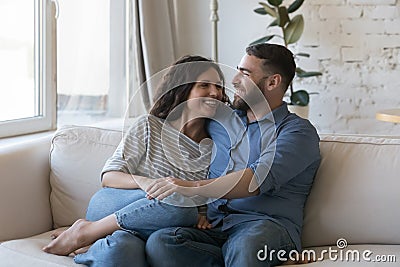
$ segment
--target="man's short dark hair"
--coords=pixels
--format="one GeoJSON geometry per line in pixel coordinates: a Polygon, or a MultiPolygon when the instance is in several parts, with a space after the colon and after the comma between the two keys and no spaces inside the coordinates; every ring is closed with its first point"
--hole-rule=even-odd
{"type": "Polygon", "coordinates": [[[287,89],[293,79],[295,74],[296,66],[292,52],[284,46],[275,44],[263,43],[250,46],[245,49],[247,54],[264,60],[264,71],[269,74],[274,74],[276,73],[282,75],[282,81],[285,86],[285,89],[287,89]]]}

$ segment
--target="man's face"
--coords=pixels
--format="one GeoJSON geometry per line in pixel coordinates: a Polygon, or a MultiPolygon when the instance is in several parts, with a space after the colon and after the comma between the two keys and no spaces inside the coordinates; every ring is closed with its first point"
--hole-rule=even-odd
{"type": "Polygon", "coordinates": [[[235,91],[233,104],[233,108],[248,111],[251,106],[259,103],[265,100],[264,96],[261,90],[264,86],[265,79],[267,78],[265,74],[262,69],[263,60],[258,58],[254,56],[250,56],[246,54],[241,60],[238,66],[237,65],[238,73],[234,77],[232,81],[235,91]]]}

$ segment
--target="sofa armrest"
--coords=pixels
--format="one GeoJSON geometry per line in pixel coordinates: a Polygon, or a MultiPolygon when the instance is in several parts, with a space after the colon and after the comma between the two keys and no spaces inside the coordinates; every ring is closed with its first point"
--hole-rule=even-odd
{"type": "Polygon", "coordinates": [[[49,162],[49,156],[51,135],[7,146],[0,148],[0,242],[7,240],[27,237],[51,230],[52,226],[52,218],[49,198],[50,192],[49,175],[50,171],[49,162]]]}

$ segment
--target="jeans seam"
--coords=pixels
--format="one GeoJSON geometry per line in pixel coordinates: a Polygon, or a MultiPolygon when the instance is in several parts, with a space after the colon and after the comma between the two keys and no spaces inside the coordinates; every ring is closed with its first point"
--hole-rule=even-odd
{"type": "Polygon", "coordinates": [[[125,227],[124,226],[121,218],[119,217],[121,216],[118,212],[118,211],[114,213],[115,219],[116,217],[116,222],[120,229],[127,232],[132,234],[135,235],[137,234],[137,232],[133,230],[128,229],[125,227]]]}
{"type": "Polygon", "coordinates": [[[216,254],[208,250],[206,250],[200,247],[198,247],[190,243],[186,238],[182,238],[183,242],[179,242],[179,238],[178,235],[180,234],[176,233],[183,227],[178,227],[174,229],[173,234],[175,238],[175,242],[178,243],[180,243],[185,246],[191,248],[189,249],[194,249],[203,252],[205,252],[216,258],[220,258],[219,255],[216,254]]]}
{"type": "MultiPolygon", "coordinates": [[[[144,209],[150,208],[154,206],[155,203],[151,202],[143,206],[141,206],[138,208],[136,208],[127,212],[116,211],[114,214],[115,214],[118,226],[123,230],[129,231],[131,231],[124,226],[122,215],[123,216],[127,216],[133,214],[134,214],[139,211],[140,212],[144,209]]],[[[161,202],[159,204],[161,207],[161,202]]]]}

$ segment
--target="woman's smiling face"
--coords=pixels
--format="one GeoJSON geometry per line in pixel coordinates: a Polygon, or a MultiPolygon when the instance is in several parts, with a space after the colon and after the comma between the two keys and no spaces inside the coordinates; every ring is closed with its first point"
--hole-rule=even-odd
{"type": "Polygon", "coordinates": [[[216,70],[211,67],[196,78],[196,82],[193,86],[191,90],[187,100],[186,105],[187,112],[196,116],[207,117],[212,117],[215,113],[218,106],[221,102],[223,95],[223,81],[216,70]]]}

